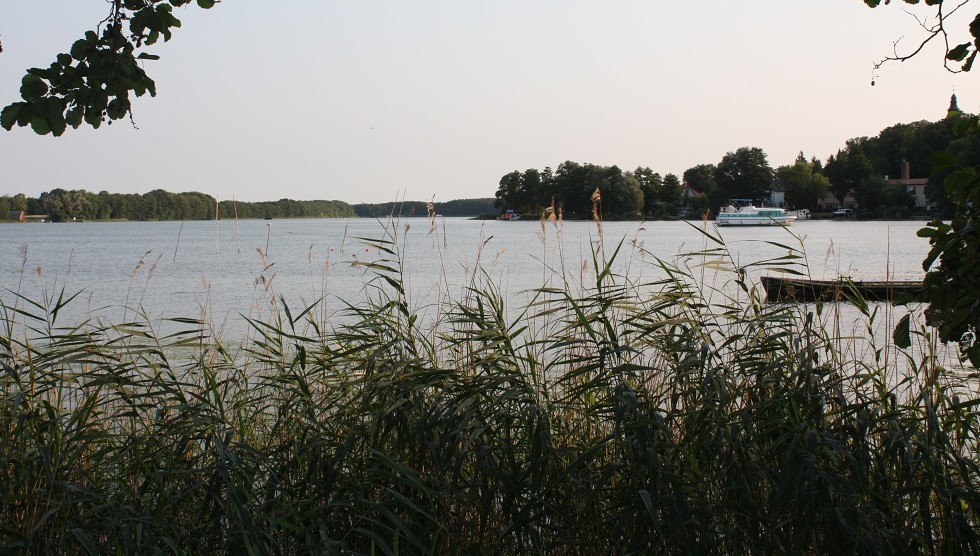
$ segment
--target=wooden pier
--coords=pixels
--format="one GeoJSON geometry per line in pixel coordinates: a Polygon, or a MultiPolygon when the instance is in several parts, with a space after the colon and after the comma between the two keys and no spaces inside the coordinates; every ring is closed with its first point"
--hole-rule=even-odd
{"type": "Polygon", "coordinates": [[[837,280],[815,280],[797,277],[785,277],[763,276],[760,279],[769,302],[823,302],[846,301],[854,297],[860,297],[867,301],[892,302],[903,302],[914,301],[921,293],[924,284],[920,281],[858,281],[843,277],[837,280]]]}

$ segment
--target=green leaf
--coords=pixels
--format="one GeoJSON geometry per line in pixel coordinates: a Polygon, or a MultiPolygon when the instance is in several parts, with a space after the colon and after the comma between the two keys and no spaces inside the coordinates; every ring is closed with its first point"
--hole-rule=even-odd
{"type": "Polygon", "coordinates": [[[87,41],[83,39],[78,39],[69,50],[70,56],[76,60],[81,61],[87,57],[91,47],[87,41]]]}
{"type": "Polygon", "coordinates": [[[974,50],[967,59],[965,63],[963,64],[962,69],[964,72],[968,72],[971,70],[977,56],[978,52],[977,50],[974,50]]]}
{"type": "Polygon", "coordinates": [[[149,60],[159,60],[161,56],[145,53],[140,53],[137,57],[138,59],[149,60]]]}
{"type": "Polygon", "coordinates": [[[65,131],[67,126],[64,115],[65,107],[64,101],[59,98],[53,97],[47,99],[47,103],[48,121],[52,134],[57,137],[62,135],[65,131]]]}
{"type": "Polygon", "coordinates": [[[5,107],[0,114],[0,127],[1,127],[9,131],[17,122],[20,111],[24,103],[16,102],[5,107]]]}
{"type": "Polygon", "coordinates": [[[37,101],[48,92],[48,86],[42,79],[32,73],[28,73],[22,80],[22,85],[20,89],[20,93],[23,99],[30,102],[37,101]]]}
{"type": "Polygon", "coordinates": [[[975,169],[971,167],[964,167],[956,170],[949,174],[944,181],[944,188],[949,194],[955,198],[958,191],[967,189],[970,184],[977,179],[977,173],[975,169]]]}
{"type": "Polygon", "coordinates": [[[198,6],[204,9],[208,9],[213,8],[217,1],[213,0],[197,0],[197,2],[198,6]]]}
{"type": "Polygon", "coordinates": [[[966,57],[969,51],[969,47],[971,46],[971,43],[964,43],[958,45],[951,49],[947,52],[946,57],[948,60],[959,61],[963,61],[966,57]]]}
{"type": "Polygon", "coordinates": [[[905,349],[911,347],[910,321],[911,313],[904,316],[897,324],[893,333],[893,340],[896,346],[905,349]]]}
{"type": "Polygon", "coordinates": [[[67,128],[67,124],[65,118],[62,114],[59,114],[50,118],[48,122],[52,133],[55,137],[59,137],[65,132],[67,128]]]}
{"type": "Polygon", "coordinates": [[[32,118],[32,109],[33,105],[29,103],[21,103],[21,108],[19,113],[17,117],[17,126],[24,127],[29,125],[32,118]]]}
{"type": "Polygon", "coordinates": [[[112,120],[116,120],[122,118],[128,113],[130,106],[128,99],[121,97],[117,97],[108,103],[107,108],[107,114],[112,120]]]}
{"type": "Polygon", "coordinates": [[[84,121],[90,125],[94,128],[99,128],[102,122],[102,111],[96,108],[90,106],[86,111],[84,117],[84,121]]]}
{"type": "Polygon", "coordinates": [[[933,153],[930,157],[930,161],[933,167],[934,171],[942,171],[957,166],[959,162],[957,158],[950,152],[946,150],[941,150],[933,153]]]}
{"type": "Polygon", "coordinates": [[[51,127],[48,122],[47,118],[40,116],[34,116],[31,120],[31,126],[34,131],[39,135],[45,135],[51,132],[51,127]]]}
{"type": "Polygon", "coordinates": [[[65,117],[66,123],[76,129],[80,126],[83,120],[84,115],[84,111],[81,107],[76,105],[70,109],[67,113],[65,117]]]}
{"type": "Polygon", "coordinates": [[[56,58],[58,63],[62,66],[70,66],[72,63],[72,56],[64,53],[59,53],[56,58]]]}

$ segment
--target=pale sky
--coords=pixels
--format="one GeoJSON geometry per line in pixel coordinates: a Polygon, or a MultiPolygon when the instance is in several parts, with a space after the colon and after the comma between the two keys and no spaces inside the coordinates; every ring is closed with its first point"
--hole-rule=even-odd
{"type": "MultiPolygon", "coordinates": [[[[975,74],[953,75],[941,68],[941,52],[930,48],[913,61],[886,65],[871,88],[872,63],[890,52],[894,41],[911,46],[920,33],[914,20],[902,12],[903,2],[871,11],[861,0],[565,0],[429,1],[226,0],[210,11],[187,6],[176,11],[183,24],[171,41],[151,48],[162,60],[143,62],[158,88],[158,96],[134,101],[135,130],[125,119],[96,131],[84,126],[59,138],[36,136],[28,127],[0,133],[0,194],[37,194],[57,187],[116,192],[197,191],[237,200],[338,199],[351,202],[492,197],[501,175],[516,169],[554,167],[566,160],[677,173],[699,163],[717,163],[725,153],[745,145],[763,148],[773,166],[791,163],[799,151],[824,159],[851,137],[874,134],[893,123],[941,119],[954,86],[964,111],[980,112],[980,86],[975,74]]],[[[105,0],[0,0],[0,107],[19,99],[20,81],[27,67],[46,66],[109,13],[105,0]]],[[[963,33],[967,24],[961,20],[953,29],[963,33]]]]}

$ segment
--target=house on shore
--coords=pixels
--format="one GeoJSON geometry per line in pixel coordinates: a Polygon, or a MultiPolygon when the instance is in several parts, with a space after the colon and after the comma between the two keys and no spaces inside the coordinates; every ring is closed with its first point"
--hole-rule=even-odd
{"type": "MultiPolygon", "coordinates": [[[[926,195],[926,188],[929,182],[928,178],[910,178],[910,163],[903,159],[902,166],[902,177],[898,179],[887,179],[886,183],[894,185],[902,185],[906,187],[908,192],[914,197],[916,209],[932,210],[934,208],[932,203],[928,199],[926,195]]],[[[955,104],[955,95],[953,101],[955,104]]]]}
{"type": "Polygon", "coordinates": [[[7,220],[17,222],[27,222],[27,217],[25,211],[16,210],[12,210],[8,212],[7,220]]]}

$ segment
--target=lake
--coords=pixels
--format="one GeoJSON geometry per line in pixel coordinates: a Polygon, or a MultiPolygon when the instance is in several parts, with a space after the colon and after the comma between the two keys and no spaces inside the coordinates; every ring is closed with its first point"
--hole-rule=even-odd
{"type": "MultiPolygon", "coordinates": [[[[38,300],[62,290],[81,293],[64,314],[71,319],[102,315],[115,322],[134,313],[123,308],[140,306],[149,318],[198,316],[205,307],[217,324],[237,328],[238,315],[260,316],[266,312],[272,297],[282,295],[293,308],[324,297],[323,316],[365,299],[368,273],[351,263],[377,260],[382,253],[358,238],[383,238],[386,226],[374,219],[313,219],[264,221],[114,222],[0,225],[0,286],[38,300]]],[[[591,222],[563,222],[557,226],[533,221],[501,222],[439,217],[434,226],[425,218],[401,219],[388,227],[396,231],[413,304],[422,307],[436,302],[445,294],[457,294],[479,265],[517,305],[526,297],[522,292],[547,284],[556,285],[560,271],[575,281],[593,276],[591,250],[599,247],[597,226],[591,222]]],[[[813,278],[849,275],[856,279],[921,279],[928,241],[915,235],[923,222],[899,221],[801,221],[786,229],[776,227],[716,228],[709,222],[708,231],[723,237],[738,264],[782,256],[788,251],[767,241],[798,247],[801,240],[813,278]]],[[[615,268],[637,283],[663,276],[654,259],[676,261],[679,255],[711,246],[702,233],[686,222],[603,222],[601,247],[608,256],[625,237],[615,268]]],[[[11,305],[13,293],[4,290],[0,297],[11,305]]]]}

